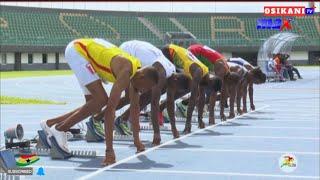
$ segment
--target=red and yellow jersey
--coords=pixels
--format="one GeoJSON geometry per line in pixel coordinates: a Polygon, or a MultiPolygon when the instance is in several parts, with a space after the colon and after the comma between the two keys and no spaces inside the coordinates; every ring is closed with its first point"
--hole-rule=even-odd
{"type": "Polygon", "coordinates": [[[219,61],[223,61],[226,71],[228,71],[229,70],[227,62],[225,57],[217,51],[210,48],[210,47],[200,44],[193,44],[187,49],[190,51],[204,64],[208,67],[210,71],[213,71],[214,65],[215,63],[219,61]]]}
{"type": "Polygon", "coordinates": [[[195,45],[191,45],[188,49],[190,51],[204,64],[208,67],[210,71],[213,71],[214,64],[219,61],[223,61],[223,63],[225,64],[225,68],[227,72],[229,68],[228,67],[227,62],[225,58],[222,54],[217,51],[216,51],[205,45],[199,44],[193,44],[195,45]]]}
{"type": "Polygon", "coordinates": [[[174,63],[176,67],[183,69],[186,74],[190,77],[191,77],[190,68],[191,65],[195,63],[196,64],[202,69],[203,74],[202,74],[203,76],[207,75],[209,71],[207,67],[196,58],[191,52],[184,48],[173,44],[170,44],[168,48],[169,48],[170,57],[169,59],[174,63]]]}
{"type": "Polygon", "coordinates": [[[217,61],[221,59],[225,59],[225,57],[217,51],[216,51],[205,45],[199,44],[193,44],[187,49],[190,51],[197,57],[202,57],[207,61],[213,64],[217,61]]]}
{"type": "Polygon", "coordinates": [[[117,81],[112,71],[111,66],[111,60],[116,56],[121,56],[125,58],[132,63],[132,73],[130,77],[132,78],[140,67],[141,67],[141,65],[140,61],[136,58],[130,55],[116,46],[100,39],[79,39],[74,42],[74,46],[77,51],[83,57],[90,63],[98,75],[103,81],[113,82],[117,81]]]}

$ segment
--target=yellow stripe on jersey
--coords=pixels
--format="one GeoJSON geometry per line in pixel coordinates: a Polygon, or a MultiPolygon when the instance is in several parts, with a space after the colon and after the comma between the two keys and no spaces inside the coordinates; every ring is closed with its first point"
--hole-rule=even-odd
{"type": "Polygon", "coordinates": [[[170,44],[169,46],[170,56],[172,57],[173,61],[173,62],[178,68],[182,68],[186,74],[190,77],[191,77],[190,68],[191,65],[195,63],[201,68],[203,73],[202,75],[205,76],[209,71],[208,67],[206,66],[197,59],[191,52],[184,48],[173,44],[170,44]]]}
{"type": "Polygon", "coordinates": [[[80,55],[86,59],[91,64],[98,75],[103,81],[113,82],[117,81],[112,71],[111,66],[111,60],[116,56],[121,56],[127,59],[131,62],[132,66],[132,71],[131,78],[135,75],[136,71],[141,67],[141,64],[139,60],[125,52],[116,46],[113,45],[109,47],[100,44],[93,39],[80,39],[75,41],[74,45],[76,50],[78,51],[80,55]]]}

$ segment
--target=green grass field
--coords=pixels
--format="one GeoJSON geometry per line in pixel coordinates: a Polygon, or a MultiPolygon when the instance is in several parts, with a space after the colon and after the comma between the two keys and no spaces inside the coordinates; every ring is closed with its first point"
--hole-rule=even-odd
{"type": "MultiPolygon", "coordinates": [[[[71,75],[74,73],[70,70],[48,70],[44,71],[6,71],[0,72],[0,79],[20,78],[25,77],[39,77],[48,76],[67,75],[71,75]]],[[[57,102],[48,100],[44,100],[31,98],[24,98],[8,96],[0,96],[1,97],[0,102],[0,104],[45,104],[58,105],[62,105],[67,104],[64,102],[57,102]]]]}
{"type": "Polygon", "coordinates": [[[0,72],[0,79],[18,78],[25,77],[35,77],[48,76],[65,75],[71,75],[74,73],[70,70],[48,70],[44,71],[8,71],[0,72]]]}
{"type": "Polygon", "coordinates": [[[47,100],[36,99],[30,98],[24,98],[8,96],[0,96],[0,104],[43,104],[60,105],[64,105],[67,103],[63,102],[58,102],[47,100]]]}

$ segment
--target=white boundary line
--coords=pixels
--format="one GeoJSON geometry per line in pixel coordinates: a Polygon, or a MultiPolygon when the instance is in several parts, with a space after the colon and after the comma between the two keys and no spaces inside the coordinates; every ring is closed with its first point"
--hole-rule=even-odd
{"type": "MultiPolygon", "coordinates": [[[[314,123],[319,123],[319,121],[313,120],[262,120],[264,119],[260,120],[261,119],[257,120],[252,120],[242,119],[238,119],[240,123],[240,121],[242,121],[257,122],[257,123],[264,122],[291,122],[295,123],[300,122],[298,123],[303,122],[314,123]]],[[[8,126],[14,124],[14,123],[19,124],[19,123],[25,125],[23,126],[28,125],[39,125],[39,122],[11,122],[5,123],[1,122],[1,125],[5,125],[8,126]]],[[[302,128],[300,127],[283,127],[286,128],[302,128]]],[[[25,131],[25,133],[29,133],[34,131],[25,131]]],[[[318,130],[320,128],[313,128],[318,130]]],[[[254,126],[257,127],[262,127],[260,126],[254,126]]],[[[243,126],[238,126],[241,127],[245,127],[243,126]]],[[[205,123],[207,122],[205,121],[204,121],[205,123]]],[[[176,124],[179,125],[181,124],[176,124]]],[[[305,127],[308,128],[310,127],[305,127]]],[[[241,122],[243,123],[245,122],[241,122]]]]}
{"type": "MultiPolygon", "coordinates": [[[[285,154],[290,153],[288,154],[302,155],[320,156],[319,152],[300,152],[282,151],[270,151],[252,150],[245,150],[227,149],[201,149],[203,148],[195,149],[175,149],[165,148],[161,148],[157,150],[175,151],[195,152],[214,152],[219,153],[217,152],[224,153],[248,153],[267,154],[285,154]]],[[[95,156],[100,157],[105,157],[104,152],[102,154],[98,154],[95,156]]]]}
{"type": "Polygon", "coordinates": [[[195,148],[191,148],[177,149],[163,148],[159,148],[162,150],[182,151],[199,152],[228,152],[245,153],[257,153],[274,154],[282,154],[289,153],[293,154],[308,155],[320,155],[320,153],[318,152],[302,152],[284,151],[272,151],[254,150],[250,150],[242,149],[244,150],[232,149],[211,149],[195,148]]]}
{"type": "MultiPolygon", "coordinates": [[[[308,127],[298,127],[290,126],[292,127],[270,126],[258,126],[250,125],[248,126],[244,124],[245,125],[241,125],[237,126],[237,128],[256,129],[291,129],[308,130],[315,130],[319,131],[320,129],[320,128],[308,127]]],[[[225,123],[224,125],[217,126],[220,127],[228,127],[232,125],[232,124],[225,123]]],[[[34,134],[34,131],[25,131],[24,134],[34,134]]],[[[184,128],[184,124],[177,124],[176,127],[183,126],[184,128]]],[[[145,126],[143,123],[142,127],[143,126],[149,127],[150,126],[146,124],[145,126]]],[[[168,127],[166,124],[165,128],[170,128],[169,124],[168,127]]],[[[16,123],[19,124],[23,124],[21,123],[16,123]]],[[[140,130],[143,131],[145,130],[140,130]]],[[[39,124],[38,122],[37,124],[39,124]]],[[[32,125],[31,123],[30,125],[32,125]]]]}
{"type": "Polygon", "coordinates": [[[38,165],[34,166],[32,165],[27,167],[38,168],[40,168],[41,167],[45,169],[66,169],[70,170],[68,169],[75,170],[97,170],[101,168],[94,167],[90,168],[92,167],[81,167],[65,166],[45,166],[47,165],[41,166],[38,165]]]}
{"type": "Polygon", "coordinates": [[[320,138],[316,137],[292,137],[282,136],[284,137],[280,136],[254,136],[238,135],[222,135],[218,136],[214,136],[211,138],[255,138],[260,139],[258,138],[265,139],[285,139],[302,140],[319,140],[320,138]]]}
{"type": "MultiPolygon", "coordinates": [[[[316,137],[299,137],[289,136],[291,137],[283,136],[250,136],[232,135],[222,135],[218,136],[214,136],[211,138],[238,138],[242,139],[243,138],[262,139],[276,139],[295,140],[302,140],[319,141],[320,139],[320,138],[316,137]]],[[[76,149],[88,149],[88,147],[84,146],[74,145],[70,145],[69,147],[71,150],[76,149]]],[[[136,148],[134,147],[122,146],[120,145],[118,146],[114,146],[115,149],[121,149],[136,148]]],[[[95,146],[91,149],[105,149],[105,146],[101,144],[101,146],[95,146]]],[[[0,150],[5,148],[5,144],[0,144],[0,150]]],[[[170,148],[160,148],[163,149],[172,149],[170,148]]],[[[188,148],[183,148],[186,149],[188,148]]]]}
{"type": "Polygon", "coordinates": [[[319,123],[319,121],[313,120],[268,120],[264,119],[254,120],[241,119],[238,121],[243,121],[258,122],[258,123],[265,122],[295,122],[293,123],[300,122],[307,122],[311,123],[309,122],[315,123],[319,123]]]}
{"type": "MultiPolygon", "coordinates": [[[[209,171],[211,172],[205,171],[196,171],[170,170],[142,169],[110,169],[110,171],[123,171],[130,172],[149,173],[156,173],[177,174],[183,174],[210,175],[214,175],[235,176],[241,176],[266,177],[283,178],[287,178],[306,179],[319,179],[319,176],[309,176],[295,175],[267,174],[247,173],[222,172],[215,172],[209,171]]],[[[31,166],[29,167],[37,168],[44,167],[42,168],[53,169],[68,169],[89,170],[96,170],[101,168],[91,168],[77,167],[79,168],[74,167],[70,167],[52,166],[31,166]]]]}
{"type": "Polygon", "coordinates": [[[199,171],[191,171],[171,170],[158,170],[148,169],[144,170],[138,169],[109,169],[112,171],[128,171],[145,173],[148,172],[155,173],[159,173],[182,174],[188,174],[207,175],[218,175],[237,176],[248,176],[253,177],[251,176],[258,177],[265,177],[284,178],[288,178],[307,179],[319,179],[319,176],[306,176],[296,175],[292,175],[270,174],[266,174],[246,173],[241,173],[225,172],[199,171]]]}
{"type": "MultiPolygon", "coordinates": [[[[313,151],[315,152],[309,151],[267,151],[263,150],[245,149],[224,149],[206,148],[184,148],[180,149],[176,148],[169,148],[163,147],[158,149],[159,150],[179,151],[204,152],[227,152],[254,153],[261,153],[272,154],[276,154],[283,153],[281,154],[289,153],[293,154],[310,155],[320,155],[320,152],[313,151]]],[[[135,147],[120,146],[116,146],[115,149],[135,149],[135,147]]],[[[79,146],[69,146],[70,149],[84,149],[87,147],[79,146]]],[[[105,149],[105,146],[100,146],[102,147],[96,147],[93,149],[105,149]]]]}
{"type": "Polygon", "coordinates": [[[186,135],[182,136],[179,138],[170,140],[158,146],[153,147],[148,149],[144,151],[129,157],[121,160],[111,165],[101,168],[94,172],[88,174],[77,179],[82,180],[83,180],[91,178],[101,173],[106,170],[108,170],[120,164],[124,163],[133,159],[141,155],[143,155],[162,147],[180,140],[184,139],[197,133],[199,133],[217,126],[228,122],[236,120],[236,119],[245,115],[247,115],[260,110],[261,110],[271,106],[268,105],[266,105],[262,107],[257,109],[254,111],[249,112],[246,114],[241,115],[234,118],[230,120],[221,122],[217,124],[209,126],[205,127],[207,128],[197,130],[186,135]]]}
{"type": "MultiPolygon", "coordinates": [[[[239,126],[236,127],[239,128],[237,127],[241,128],[245,128],[252,129],[250,128],[257,129],[294,129],[309,130],[319,130],[319,128],[309,127],[288,127],[272,126],[253,126],[239,125],[239,126]]],[[[222,125],[221,125],[218,127],[230,126],[226,124],[222,125]]]]}

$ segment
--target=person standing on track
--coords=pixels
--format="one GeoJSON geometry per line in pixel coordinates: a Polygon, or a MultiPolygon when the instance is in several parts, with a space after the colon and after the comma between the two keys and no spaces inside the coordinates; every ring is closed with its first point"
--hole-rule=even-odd
{"type": "Polygon", "coordinates": [[[49,136],[53,136],[62,150],[68,152],[66,132],[73,126],[89,116],[101,111],[101,109],[106,105],[105,120],[106,150],[104,159],[101,165],[108,165],[115,162],[115,155],[113,147],[113,127],[115,115],[115,111],[118,105],[122,91],[129,89],[130,103],[131,107],[130,110],[133,126],[134,143],[138,152],[143,151],[144,147],[139,138],[139,94],[147,91],[157,84],[159,79],[157,71],[154,67],[147,67],[140,70],[141,62],[136,58],[130,55],[111,43],[102,39],[78,39],[69,43],[65,51],[65,57],[70,67],[77,78],[86,99],[86,103],[82,106],[68,113],[58,117],[41,122],[41,127],[49,136]],[[107,94],[101,82],[110,82],[114,83],[109,96],[107,94]]]}
{"type": "Polygon", "coordinates": [[[273,59],[275,66],[275,70],[276,74],[278,74],[280,78],[280,82],[285,82],[286,80],[284,76],[284,67],[282,67],[281,60],[281,55],[282,54],[278,53],[274,55],[273,54],[273,59]]]}

